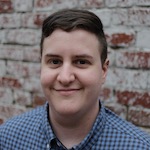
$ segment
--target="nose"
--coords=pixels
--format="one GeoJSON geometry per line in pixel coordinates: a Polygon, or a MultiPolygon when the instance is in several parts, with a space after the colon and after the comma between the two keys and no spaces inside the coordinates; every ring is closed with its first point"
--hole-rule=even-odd
{"type": "Polygon", "coordinates": [[[57,81],[59,81],[62,85],[66,86],[73,82],[75,79],[74,70],[73,72],[73,67],[72,66],[68,64],[64,64],[60,69],[57,77],[57,81]]]}

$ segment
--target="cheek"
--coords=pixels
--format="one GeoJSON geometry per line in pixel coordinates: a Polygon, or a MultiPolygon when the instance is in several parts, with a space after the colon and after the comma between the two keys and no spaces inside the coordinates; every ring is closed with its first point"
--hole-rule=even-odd
{"type": "Polygon", "coordinates": [[[84,72],[80,77],[80,79],[82,82],[83,83],[87,86],[91,86],[89,87],[93,86],[97,86],[101,84],[102,82],[102,73],[100,71],[94,70],[89,72],[84,72]]]}
{"type": "Polygon", "coordinates": [[[52,81],[52,76],[49,72],[45,70],[41,70],[41,74],[40,78],[41,84],[44,88],[45,87],[49,85],[50,85],[50,84],[52,81]]]}

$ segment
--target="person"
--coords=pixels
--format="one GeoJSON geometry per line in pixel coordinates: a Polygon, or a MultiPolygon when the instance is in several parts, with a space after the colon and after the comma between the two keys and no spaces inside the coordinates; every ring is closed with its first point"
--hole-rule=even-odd
{"type": "Polygon", "coordinates": [[[7,121],[2,125],[0,127],[0,150],[68,150],[146,150],[150,150],[150,139],[149,135],[145,133],[130,123],[122,119],[108,109],[104,107],[102,103],[99,99],[99,95],[107,74],[109,62],[107,55],[107,44],[101,20],[93,13],[87,10],[71,9],[63,9],[52,14],[44,20],[42,28],[41,45],[40,43],[41,51],[41,75],[40,79],[44,94],[47,100],[46,104],[7,121]]]}

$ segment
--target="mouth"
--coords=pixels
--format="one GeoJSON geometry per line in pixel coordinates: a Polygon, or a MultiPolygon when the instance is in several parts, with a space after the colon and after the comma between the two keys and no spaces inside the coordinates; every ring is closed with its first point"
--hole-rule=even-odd
{"type": "Polygon", "coordinates": [[[80,90],[82,89],[78,88],[72,88],[70,89],[54,89],[54,91],[55,91],[62,95],[67,96],[71,95],[79,91],[80,90]]]}

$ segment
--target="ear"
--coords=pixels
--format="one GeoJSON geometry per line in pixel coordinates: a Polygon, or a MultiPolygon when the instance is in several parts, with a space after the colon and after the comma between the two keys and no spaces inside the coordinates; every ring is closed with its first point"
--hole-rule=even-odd
{"type": "Polygon", "coordinates": [[[107,74],[109,65],[109,61],[110,60],[106,59],[102,67],[102,81],[103,79],[102,83],[104,83],[106,79],[107,74]]]}

